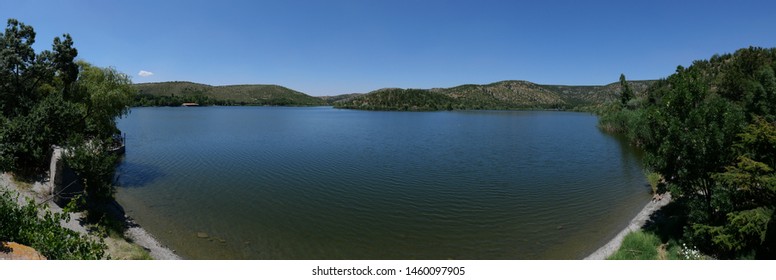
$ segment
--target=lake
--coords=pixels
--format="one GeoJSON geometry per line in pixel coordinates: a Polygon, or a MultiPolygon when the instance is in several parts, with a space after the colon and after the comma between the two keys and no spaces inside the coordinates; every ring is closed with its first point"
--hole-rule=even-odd
{"type": "Polygon", "coordinates": [[[597,117],[588,113],[531,111],[379,112],[334,109],[330,107],[167,107],[159,108],[133,108],[130,115],[119,121],[119,128],[127,134],[126,153],[118,168],[117,199],[133,219],[163,243],[187,259],[578,259],[587,256],[622,230],[650,199],[650,192],[640,164],[640,154],[623,140],[604,133],[597,128],[597,117]]]}

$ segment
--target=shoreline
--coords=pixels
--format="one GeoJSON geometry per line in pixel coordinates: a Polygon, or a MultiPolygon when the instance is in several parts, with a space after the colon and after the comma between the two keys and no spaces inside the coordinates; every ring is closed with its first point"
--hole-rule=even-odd
{"type": "MultiPolygon", "coordinates": [[[[131,217],[124,215],[124,220],[127,226],[123,236],[123,240],[131,244],[138,245],[148,252],[151,257],[155,260],[181,260],[182,258],[173,251],[165,246],[149,233],[133,221],[131,217]]],[[[64,210],[46,197],[50,189],[48,185],[48,181],[37,181],[29,186],[21,187],[13,180],[11,175],[7,173],[0,173],[0,188],[4,188],[15,192],[19,195],[17,201],[21,205],[26,203],[26,198],[32,198],[37,204],[45,203],[48,207],[49,211],[59,213],[64,210]]],[[[83,217],[83,212],[70,213],[70,221],[66,223],[62,222],[60,226],[88,236],[92,236],[84,225],[80,224],[83,217]]],[[[107,248],[105,253],[108,257],[111,248],[107,248]]],[[[122,207],[116,202],[117,206],[122,207]]]]}
{"type": "Polygon", "coordinates": [[[630,223],[608,242],[585,258],[582,260],[604,260],[616,252],[620,247],[625,236],[630,233],[642,228],[649,219],[652,214],[666,205],[671,202],[672,198],[670,193],[664,193],[662,200],[648,202],[644,207],[630,222],[630,223]]]}

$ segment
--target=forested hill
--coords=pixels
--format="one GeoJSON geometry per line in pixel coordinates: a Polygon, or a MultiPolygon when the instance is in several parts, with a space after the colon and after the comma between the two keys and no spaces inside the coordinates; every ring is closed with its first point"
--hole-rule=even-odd
{"type": "Polygon", "coordinates": [[[277,85],[238,85],[216,86],[187,82],[162,82],[158,83],[143,83],[134,85],[138,92],[135,98],[134,106],[178,106],[185,102],[193,102],[202,105],[265,105],[288,106],[311,106],[326,105],[325,101],[320,98],[310,96],[300,92],[277,85]]]}
{"type": "MultiPolygon", "coordinates": [[[[438,110],[461,109],[563,109],[592,110],[608,101],[619,99],[620,83],[614,83],[602,86],[583,86],[541,85],[525,81],[502,81],[484,85],[463,85],[450,88],[418,89],[382,89],[362,95],[351,95],[343,99],[331,98],[333,106],[340,108],[372,110],[438,110]]],[[[629,81],[630,86],[637,96],[641,96],[654,81],[629,81]]]]}
{"type": "MultiPolygon", "coordinates": [[[[277,85],[243,85],[213,86],[189,82],[174,82],[144,83],[132,85],[138,90],[134,100],[134,106],[178,106],[186,102],[193,102],[202,105],[265,105],[288,106],[309,106],[332,105],[339,108],[370,110],[405,110],[414,111],[468,109],[551,109],[574,110],[594,110],[609,101],[618,99],[621,88],[620,83],[597,86],[542,85],[524,81],[511,80],[482,85],[467,84],[449,88],[419,89],[404,89],[392,88],[376,90],[366,94],[349,94],[333,96],[315,97],[277,85]]],[[[628,81],[636,96],[641,96],[654,81],[628,81]]]]}

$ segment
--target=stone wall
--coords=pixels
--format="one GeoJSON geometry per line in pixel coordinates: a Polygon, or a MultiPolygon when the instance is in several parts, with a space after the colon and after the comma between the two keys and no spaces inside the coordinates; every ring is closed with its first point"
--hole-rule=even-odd
{"type": "Polygon", "coordinates": [[[74,171],[65,165],[62,157],[64,150],[63,148],[55,146],[50,162],[49,181],[51,193],[54,197],[53,201],[59,206],[64,207],[74,197],[83,192],[83,187],[74,171]]]}

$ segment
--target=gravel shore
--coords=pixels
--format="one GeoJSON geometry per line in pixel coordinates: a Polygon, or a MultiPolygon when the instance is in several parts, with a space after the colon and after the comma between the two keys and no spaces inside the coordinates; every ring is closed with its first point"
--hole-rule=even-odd
{"type": "Polygon", "coordinates": [[[584,259],[587,260],[603,260],[610,256],[619,249],[623,240],[626,235],[643,227],[645,223],[649,220],[651,215],[656,211],[666,205],[671,201],[671,197],[670,193],[664,193],[661,200],[651,201],[634,217],[626,228],[621,231],[611,240],[606,244],[584,259]]]}

